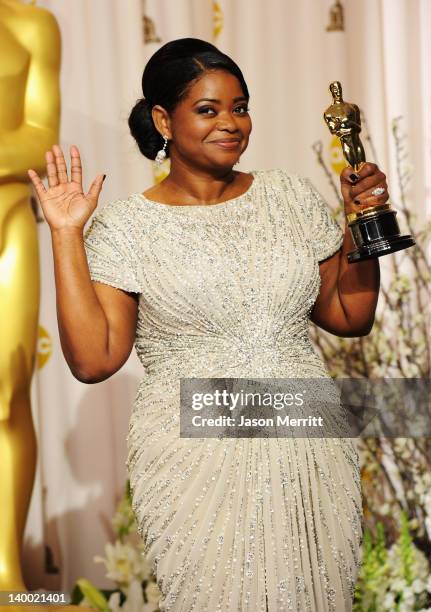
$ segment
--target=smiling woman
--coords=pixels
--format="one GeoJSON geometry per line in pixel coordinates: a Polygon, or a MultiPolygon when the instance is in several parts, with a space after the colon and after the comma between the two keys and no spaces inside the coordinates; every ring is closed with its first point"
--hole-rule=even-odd
{"type": "Polygon", "coordinates": [[[143,76],[143,86],[144,98],[138,101],[129,118],[129,125],[142,153],[150,159],[155,159],[158,150],[163,146],[164,138],[168,141],[167,154],[171,159],[171,170],[169,176],[160,184],[147,191],[145,196],[169,204],[181,200],[187,204],[210,204],[239,195],[248,188],[250,179],[248,174],[232,172],[232,168],[247,147],[252,125],[248,110],[249,92],[240,69],[230,58],[208,43],[190,38],[166,44],[155,53],[146,67],[143,76]]]}
{"type": "MultiPolygon", "coordinates": [[[[351,438],[190,438],[180,437],[179,398],[180,378],[331,378],[311,343],[308,332],[309,320],[340,336],[364,335],[371,329],[379,288],[379,271],[376,259],[349,266],[346,255],[353,247],[349,232],[343,231],[310,181],[283,170],[233,171],[233,167],[247,147],[252,126],[248,110],[249,93],[239,66],[210,43],[195,39],[181,39],[165,44],[150,59],[143,74],[143,99],[136,103],[128,122],[142,154],[153,161],[161,149],[171,158],[171,174],[157,186],[108,204],[95,215],[85,237],[82,229],[96,207],[103,178],[96,178],[87,194],[83,192],[79,149],[71,148],[71,181],[61,149],[57,146],[46,154],[49,189],[45,188],[35,172],[29,171],[52,232],[60,335],[65,357],[75,377],[88,384],[103,381],[122,367],[134,345],[145,372],[137,392],[130,421],[128,462],[134,509],[147,554],[161,591],[160,609],[171,612],[180,610],[341,612],[351,610],[361,542],[361,502],[358,456],[351,438]]],[[[372,164],[366,164],[357,175],[346,169],[340,177],[346,213],[354,207],[353,198],[376,198],[376,205],[387,199],[385,176],[372,164]],[[384,189],[385,198],[372,195],[378,187],[384,189]]],[[[341,407],[327,416],[336,421],[342,418],[341,407]]]]}
{"type": "Polygon", "coordinates": [[[247,99],[244,95],[237,77],[223,70],[207,71],[197,80],[170,114],[160,105],[153,106],[152,115],[155,127],[170,141],[169,151],[173,173],[168,176],[164,185],[164,189],[183,184],[184,171],[177,175],[179,168],[193,168],[193,177],[196,177],[196,160],[199,160],[202,174],[214,173],[214,168],[219,168],[220,177],[226,174],[239,159],[242,152],[246,149],[252,127],[248,110],[247,99]]]}

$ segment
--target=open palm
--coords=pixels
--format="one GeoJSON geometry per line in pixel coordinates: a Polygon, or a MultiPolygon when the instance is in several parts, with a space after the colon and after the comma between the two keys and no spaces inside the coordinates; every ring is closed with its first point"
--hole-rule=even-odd
{"type": "Polygon", "coordinates": [[[92,183],[88,192],[84,193],[82,185],[82,167],[79,150],[76,146],[71,146],[70,150],[71,160],[71,181],[68,177],[67,168],[62,150],[58,145],[54,145],[52,151],[47,151],[45,155],[48,181],[48,188],[46,188],[37,173],[29,168],[28,173],[36,190],[45,218],[51,229],[60,229],[70,227],[82,229],[97,206],[98,199],[102,186],[104,175],[97,176],[92,183]]]}

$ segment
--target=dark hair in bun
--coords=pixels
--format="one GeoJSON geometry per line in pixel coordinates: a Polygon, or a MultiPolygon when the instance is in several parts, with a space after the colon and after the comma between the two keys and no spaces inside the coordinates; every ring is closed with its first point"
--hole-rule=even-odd
{"type": "Polygon", "coordinates": [[[149,159],[154,160],[158,151],[163,147],[164,141],[154,124],[151,113],[152,107],[157,104],[161,106],[171,113],[179,102],[184,98],[194,81],[208,70],[224,70],[235,76],[239,81],[245,97],[249,100],[249,92],[241,70],[233,60],[210,43],[196,38],[184,38],[168,42],[155,52],[146,65],[144,71],[142,79],[142,87],[144,98],[137,101],[130,114],[128,121],[131,134],[135,139],[142,154],[149,159]]]}

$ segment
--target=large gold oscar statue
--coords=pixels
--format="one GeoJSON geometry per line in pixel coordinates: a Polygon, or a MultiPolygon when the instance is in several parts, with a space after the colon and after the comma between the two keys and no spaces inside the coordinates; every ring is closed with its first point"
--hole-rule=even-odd
{"type": "MultiPolygon", "coordinates": [[[[20,557],[25,526],[35,477],[37,449],[30,402],[30,384],[35,363],[39,309],[39,254],[35,216],[32,210],[27,169],[34,168],[42,177],[45,172],[45,152],[58,142],[60,118],[60,86],[59,79],[61,52],[60,32],[54,16],[44,9],[15,0],[0,0],[0,497],[0,591],[26,591],[21,569],[20,557]]],[[[73,606],[38,606],[38,610],[65,610],[73,606]]],[[[0,610],[10,610],[9,606],[0,606],[0,610]]],[[[91,608],[79,607],[83,611],[91,608]]]]}
{"type": "Polygon", "coordinates": [[[36,354],[39,302],[39,256],[36,223],[30,200],[31,193],[27,173],[28,168],[35,168],[43,175],[45,171],[44,152],[58,141],[60,110],[59,76],[61,45],[59,28],[53,16],[46,10],[14,0],[0,0],[0,311],[0,591],[18,591],[25,590],[21,569],[20,556],[24,529],[33,487],[36,461],[36,442],[31,413],[30,387],[36,354]]]}
{"type": "MultiPolygon", "coordinates": [[[[61,56],[61,41],[59,28],[53,15],[45,9],[15,0],[0,0],[0,495],[0,592],[26,591],[21,569],[20,556],[24,531],[34,480],[36,461],[36,441],[31,412],[30,387],[36,358],[39,306],[39,256],[36,221],[31,205],[31,194],[27,170],[33,167],[41,177],[45,172],[45,152],[59,141],[60,105],[59,75],[61,56]]],[[[38,610],[61,611],[78,608],[74,606],[38,606],[38,610]]],[[[33,605],[18,608],[33,610],[33,605]]],[[[0,605],[0,611],[11,607],[0,605]]],[[[81,606],[81,612],[92,608],[81,606]]]]}

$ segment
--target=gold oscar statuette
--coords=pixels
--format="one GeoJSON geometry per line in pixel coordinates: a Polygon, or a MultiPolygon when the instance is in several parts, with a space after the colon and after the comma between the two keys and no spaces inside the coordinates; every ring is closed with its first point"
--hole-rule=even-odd
{"type": "MultiPolygon", "coordinates": [[[[26,592],[21,565],[21,552],[24,530],[31,497],[36,467],[37,447],[30,400],[30,390],[37,349],[40,283],[39,252],[36,220],[31,204],[31,192],[27,170],[33,167],[42,177],[45,172],[45,152],[58,142],[60,115],[60,86],[59,79],[61,52],[61,43],[59,27],[53,15],[43,8],[17,0],[0,0],[0,295],[0,406],[0,610],[12,609],[2,601],[11,592],[26,592]]],[[[34,609],[66,612],[71,606],[18,605],[20,610],[34,609]]]]}
{"type": "MultiPolygon", "coordinates": [[[[31,191],[27,170],[32,167],[42,177],[45,173],[45,152],[58,142],[60,117],[60,80],[61,42],[59,27],[53,15],[45,9],[19,0],[0,0],[0,295],[0,370],[0,597],[6,597],[9,592],[26,592],[21,565],[21,551],[27,515],[31,498],[36,466],[37,446],[30,401],[30,387],[36,359],[40,292],[39,249],[36,220],[31,204],[31,191]]],[[[76,607],[64,605],[21,605],[20,610],[35,609],[65,612],[76,607]]],[[[0,611],[11,608],[0,601],[0,611]]]]}
{"type": "MultiPolygon", "coordinates": [[[[396,217],[397,212],[392,209],[389,203],[364,208],[357,212],[353,212],[346,216],[356,250],[348,253],[348,262],[353,263],[378,257],[408,248],[416,244],[411,235],[400,235],[400,231],[396,217]]],[[[360,111],[357,105],[343,101],[341,82],[335,81],[330,84],[329,89],[333,98],[333,102],[325,111],[323,117],[331,133],[336,135],[340,140],[344,158],[355,171],[359,170],[366,161],[364,149],[359,136],[361,129],[360,111]]]]}

